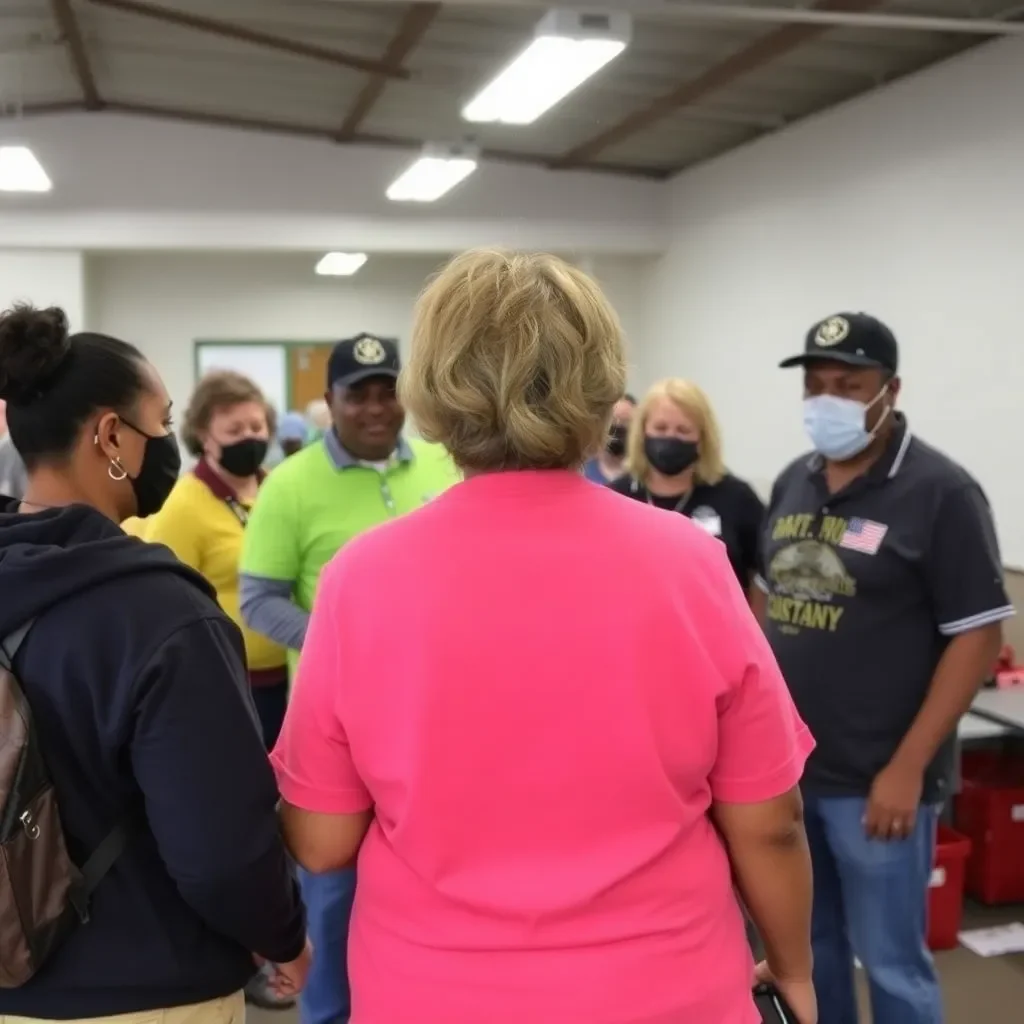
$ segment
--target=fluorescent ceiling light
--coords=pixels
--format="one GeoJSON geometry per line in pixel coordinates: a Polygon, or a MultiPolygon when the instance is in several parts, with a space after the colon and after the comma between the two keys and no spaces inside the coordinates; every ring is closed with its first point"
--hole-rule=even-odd
{"type": "Polygon", "coordinates": [[[613,13],[588,14],[572,11],[551,11],[538,25],[533,41],[463,108],[462,115],[465,120],[481,123],[488,122],[522,125],[534,122],[622,52],[629,42],[631,25],[628,15],[613,13]]]}
{"type": "Polygon", "coordinates": [[[350,276],[356,273],[367,261],[367,255],[363,253],[329,252],[320,259],[315,268],[316,274],[326,276],[350,276]]]}
{"type": "Polygon", "coordinates": [[[23,145],[0,145],[0,192],[47,192],[51,190],[52,183],[46,172],[30,148],[23,145]]]}
{"type": "Polygon", "coordinates": [[[478,152],[474,147],[466,146],[447,147],[427,146],[420,157],[401,174],[387,189],[386,195],[389,200],[400,202],[433,202],[449,191],[471,174],[478,167],[478,152]]]}

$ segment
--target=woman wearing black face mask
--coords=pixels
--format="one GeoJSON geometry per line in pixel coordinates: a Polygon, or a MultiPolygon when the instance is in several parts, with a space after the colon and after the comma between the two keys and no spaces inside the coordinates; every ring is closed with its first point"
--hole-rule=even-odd
{"type": "Polygon", "coordinates": [[[707,396],[697,385],[674,377],[655,384],[639,405],[627,447],[626,474],[610,486],[620,493],[687,516],[724,542],[736,575],[748,593],[758,569],[759,533],[764,506],[750,486],[727,472],[722,459],[720,431],[707,396]]]}
{"type": "MultiPolygon", "coordinates": [[[[28,470],[24,498],[0,500],[0,642],[25,695],[56,797],[69,855],[81,866],[102,844],[114,857],[92,893],[89,921],[63,937],[36,975],[18,988],[0,988],[0,1018],[84,1019],[178,1013],[196,1024],[242,1019],[244,987],[255,973],[253,954],[279,965],[274,980],[282,992],[301,986],[309,964],[303,914],[276,821],[277,790],[253,711],[240,632],[218,606],[212,586],[165,548],[127,537],[119,524],[130,517],[156,514],[174,486],[181,465],[165,385],[137,348],[92,332],[70,335],[63,311],[19,306],[0,315],[0,398],[7,399],[10,434],[28,470]]],[[[10,724],[0,719],[0,747],[10,724]]]]}

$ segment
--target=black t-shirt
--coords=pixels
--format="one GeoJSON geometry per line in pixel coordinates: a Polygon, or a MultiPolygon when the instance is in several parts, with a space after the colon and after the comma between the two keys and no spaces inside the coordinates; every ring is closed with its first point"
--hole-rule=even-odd
{"type": "Polygon", "coordinates": [[[759,546],[764,508],[761,501],[749,484],[727,473],[717,484],[697,484],[687,495],[667,497],[651,495],[640,482],[627,475],[612,482],[609,487],[616,492],[670,511],[677,511],[702,526],[725,544],[729,559],[741,585],[746,590],[759,568],[759,546]]]}
{"type": "MultiPolygon", "coordinates": [[[[759,583],[767,593],[765,630],[799,710],[817,743],[804,775],[804,784],[818,792],[865,796],[878,772],[888,764],[923,704],[936,667],[951,637],[1009,617],[1014,612],[1003,585],[1001,564],[991,513],[981,488],[961,466],[911,435],[901,415],[887,452],[861,477],[839,493],[828,493],[820,456],[804,456],[789,466],[775,483],[765,520],[759,583]]],[[[947,793],[955,737],[951,737],[925,776],[925,800],[939,800],[947,793]]]]}

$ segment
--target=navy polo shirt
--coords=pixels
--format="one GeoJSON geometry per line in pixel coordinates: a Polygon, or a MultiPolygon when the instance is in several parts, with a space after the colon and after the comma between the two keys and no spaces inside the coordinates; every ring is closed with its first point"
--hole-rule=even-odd
{"type": "Polygon", "coordinates": [[[763,503],[749,484],[729,473],[715,484],[698,483],[682,498],[663,498],[649,494],[644,485],[627,474],[609,485],[612,490],[624,495],[688,517],[724,543],[732,568],[745,592],[759,569],[758,549],[764,508],[763,503]]]}
{"type": "MultiPolygon", "coordinates": [[[[801,457],[783,472],[774,485],[763,527],[760,584],[768,595],[765,630],[800,713],[818,743],[803,777],[805,786],[830,795],[867,795],[875,776],[888,764],[922,706],[938,663],[951,637],[1007,618],[1015,612],[1004,588],[1002,567],[991,512],[980,486],[960,465],[911,435],[905,419],[900,415],[886,452],[865,474],[839,493],[828,494],[821,456],[801,457]]],[[[955,736],[950,739],[925,775],[925,800],[937,800],[948,791],[955,750],[955,736]]]]}

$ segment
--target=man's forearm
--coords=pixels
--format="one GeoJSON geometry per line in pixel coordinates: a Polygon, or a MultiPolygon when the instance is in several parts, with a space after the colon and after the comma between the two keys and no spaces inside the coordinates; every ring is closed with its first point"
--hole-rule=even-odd
{"type": "Polygon", "coordinates": [[[292,583],[257,576],[242,574],[240,578],[240,600],[242,617],[248,627],[289,649],[301,650],[309,620],[309,614],[294,603],[291,595],[292,583]]]}
{"type": "Polygon", "coordinates": [[[897,751],[894,760],[924,772],[943,743],[955,730],[962,715],[968,711],[977,692],[995,662],[1002,644],[1002,627],[996,623],[958,635],[951,640],[940,660],[924,703],[897,751]]]}

